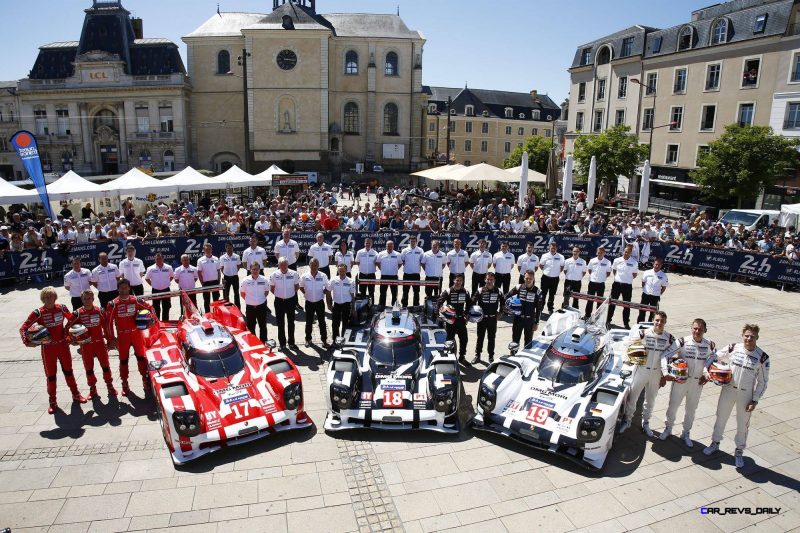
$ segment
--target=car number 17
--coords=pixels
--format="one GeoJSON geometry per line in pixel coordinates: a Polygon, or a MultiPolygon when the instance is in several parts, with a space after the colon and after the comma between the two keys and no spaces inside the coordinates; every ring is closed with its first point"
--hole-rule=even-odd
{"type": "Polygon", "coordinates": [[[536,425],[544,426],[546,421],[549,417],[551,410],[535,405],[529,409],[526,419],[536,425]]]}

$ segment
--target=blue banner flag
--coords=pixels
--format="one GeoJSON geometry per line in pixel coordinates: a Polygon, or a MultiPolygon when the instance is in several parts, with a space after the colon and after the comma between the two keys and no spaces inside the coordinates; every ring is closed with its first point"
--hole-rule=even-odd
{"type": "Polygon", "coordinates": [[[30,131],[22,130],[17,132],[11,137],[10,141],[14,149],[19,156],[24,166],[35,186],[39,194],[41,200],[48,215],[51,219],[56,220],[51,208],[45,181],[37,144],[35,137],[30,131]]]}

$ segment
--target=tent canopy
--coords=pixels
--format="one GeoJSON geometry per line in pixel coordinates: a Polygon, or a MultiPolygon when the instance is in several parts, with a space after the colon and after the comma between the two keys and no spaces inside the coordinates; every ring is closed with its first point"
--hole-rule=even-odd
{"type": "MultiPolygon", "coordinates": [[[[528,183],[539,183],[543,184],[546,183],[546,175],[538,172],[532,169],[528,169],[528,183]]],[[[518,181],[521,176],[522,165],[514,167],[504,170],[512,175],[514,179],[508,182],[514,182],[518,181]]]]}
{"type": "Polygon", "coordinates": [[[454,164],[452,165],[446,165],[434,167],[413,173],[412,175],[417,176],[436,181],[454,180],[456,178],[450,175],[469,167],[459,164],[454,164]]]}
{"type": "Polygon", "coordinates": [[[780,221],[780,226],[785,227],[794,226],[797,228],[800,217],[800,203],[796,204],[787,204],[781,206],[780,221]]]}
{"type": "Polygon", "coordinates": [[[46,186],[50,200],[55,201],[68,200],[78,198],[94,198],[107,196],[108,192],[102,190],[100,185],[89,181],[70,170],[54,182],[46,186]]]}
{"type": "Polygon", "coordinates": [[[258,181],[271,181],[273,175],[287,175],[289,174],[274,164],[264,171],[252,177],[258,181]]]}
{"type": "Polygon", "coordinates": [[[254,176],[246,172],[236,165],[232,165],[228,170],[212,179],[219,183],[223,183],[227,187],[266,185],[263,179],[257,179],[257,176],[254,176]]]}
{"type": "Polygon", "coordinates": [[[177,192],[178,188],[176,185],[165,183],[150,176],[141,171],[136,168],[133,168],[116,179],[101,185],[101,190],[115,193],[120,195],[127,194],[142,194],[152,192],[159,192],[164,193],[177,192]]]}
{"type": "Polygon", "coordinates": [[[225,188],[225,184],[206,176],[189,166],[185,169],[170,177],[160,181],[161,184],[166,184],[176,186],[178,191],[186,191],[209,190],[225,188]]]}
{"type": "Polygon", "coordinates": [[[455,179],[460,182],[488,181],[507,182],[519,182],[519,173],[516,177],[508,175],[510,174],[503,169],[484,163],[480,163],[462,169],[454,173],[456,175],[455,179]]]}
{"type": "Polygon", "coordinates": [[[18,203],[39,202],[39,197],[37,190],[26,190],[11,184],[0,177],[0,204],[7,205],[14,203],[18,203]]]}

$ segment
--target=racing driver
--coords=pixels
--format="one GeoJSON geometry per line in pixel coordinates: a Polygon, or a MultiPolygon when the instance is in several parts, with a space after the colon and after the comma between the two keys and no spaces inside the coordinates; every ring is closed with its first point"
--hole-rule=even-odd
{"type": "Polygon", "coordinates": [[[522,307],[521,314],[513,317],[512,332],[512,341],[519,344],[520,336],[524,337],[525,347],[533,340],[533,334],[538,327],[539,317],[544,305],[545,298],[543,292],[535,285],[534,281],[535,271],[529,270],[524,273],[524,283],[513,289],[504,297],[507,299],[517,295],[520,298],[522,307]]]}
{"type": "Polygon", "coordinates": [[[98,360],[110,398],[116,396],[117,392],[114,387],[107,348],[109,341],[108,323],[106,319],[106,312],[94,304],[94,294],[91,289],[85,289],[81,295],[82,307],[78,308],[67,324],[67,330],[75,324],[82,324],[89,331],[90,341],[82,345],[80,351],[90,390],[86,399],[91,400],[99,397],[96,387],[97,379],[94,372],[94,359],[98,360]]]}
{"type": "Polygon", "coordinates": [[[467,341],[466,311],[472,305],[470,296],[464,287],[464,283],[465,277],[463,273],[458,273],[454,275],[453,285],[448,289],[443,291],[438,300],[439,307],[445,304],[449,305],[455,312],[456,316],[454,324],[446,324],[447,340],[453,340],[458,335],[459,362],[466,367],[472,366],[466,359],[467,341]]]}
{"type": "Polygon", "coordinates": [[[32,325],[38,324],[46,328],[49,334],[49,343],[41,345],[41,354],[47,381],[47,389],[49,400],[48,414],[53,414],[57,407],[56,395],[57,387],[57,364],[60,363],[67,384],[75,402],[85,403],[86,399],[80,395],[72,368],[72,362],[70,350],[67,341],[64,320],[73,318],[72,314],[65,305],[56,303],[57,293],[53,288],[47,287],[41,291],[40,296],[43,306],[32,311],[20,328],[21,341],[29,347],[34,345],[29,338],[28,331],[32,325]]]}

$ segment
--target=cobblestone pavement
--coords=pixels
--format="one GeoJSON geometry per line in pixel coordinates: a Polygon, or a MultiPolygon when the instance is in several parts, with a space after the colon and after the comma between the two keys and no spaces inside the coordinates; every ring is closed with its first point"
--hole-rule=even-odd
{"type": "MultiPolygon", "coordinates": [[[[581,529],[596,531],[733,531],[737,530],[782,531],[800,528],[800,398],[796,392],[800,369],[789,362],[797,353],[799,295],[768,288],[673,274],[663,307],[669,315],[668,330],[677,335],[688,335],[691,318],[702,317],[709,321],[709,337],[721,344],[736,341],[745,320],[761,324],[761,345],[773,358],[769,387],[751,421],[745,469],[740,474],[733,466],[732,420],[719,454],[708,459],[700,450],[709,439],[719,389],[707,385],[692,434],[696,445],[689,451],[674,438],[666,442],[648,440],[635,427],[619,438],[602,474],[586,472],[559,459],[509,441],[464,430],[456,437],[437,434],[354,431],[329,436],[320,430],[325,414],[323,365],[315,348],[292,354],[303,373],[306,405],[317,428],[281,434],[211,455],[176,471],[162,442],[152,405],[139,396],[79,405],[67,403],[67,391],[59,374],[62,413],[46,416],[45,382],[37,350],[24,348],[18,340],[17,327],[38,301],[38,288],[32,287],[0,294],[0,442],[0,526],[20,531],[106,531],[175,529],[181,531],[434,531],[451,529],[483,531],[563,531],[581,529]],[[781,508],[779,515],[702,515],[699,507],[781,508]]],[[[483,365],[465,373],[464,422],[468,418],[483,365]]],[[[658,397],[653,427],[660,431],[668,394],[665,389],[658,397]]],[[[504,347],[510,339],[510,324],[500,324],[497,346],[504,347]]],[[[81,363],[73,360],[79,383],[86,387],[81,363]]]]}

